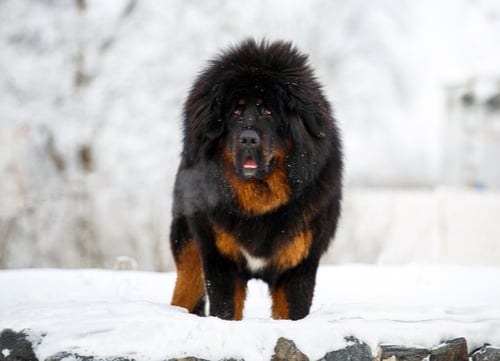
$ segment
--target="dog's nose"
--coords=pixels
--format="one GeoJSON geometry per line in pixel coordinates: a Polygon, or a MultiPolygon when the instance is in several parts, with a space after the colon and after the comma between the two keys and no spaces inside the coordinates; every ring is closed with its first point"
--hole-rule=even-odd
{"type": "Polygon", "coordinates": [[[255,130],[251,129],[246,129],[240,134],[239,139],[240,143],[245,146],[250,147],[255,147],[259,145],[260,143],[260,138],[258,134],[255,130]]]}

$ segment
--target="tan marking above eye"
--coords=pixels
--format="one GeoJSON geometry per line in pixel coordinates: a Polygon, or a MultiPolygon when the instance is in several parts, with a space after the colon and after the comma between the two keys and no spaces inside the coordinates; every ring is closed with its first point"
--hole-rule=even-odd
{"type": "Polygon", "coordinates": [[[244,105],[246,104],[246,100],[244,98],[240,98],[238,101],[238,105],[244,105]]]}
{"type": "Polygon", "coordinates": [[[263,99],[259,98],[257,98],[256,101],[256,105],[260,106],[261,105],[263,104],[263,99]]]}

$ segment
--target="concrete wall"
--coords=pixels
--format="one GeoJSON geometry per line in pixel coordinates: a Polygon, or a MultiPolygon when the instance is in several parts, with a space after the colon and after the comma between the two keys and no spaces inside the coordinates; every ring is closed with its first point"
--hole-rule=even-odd
{"type": "Polygon", "coordinates": [[[500,192],[443,188],[434,190],[422,189],[389,189],[351,188],[346,190],[343,213],[336,239],[323,262],[339,263],[356,262],[405,264],[405,263],[447,263],[469,265],[500,265],[500,192]]]}

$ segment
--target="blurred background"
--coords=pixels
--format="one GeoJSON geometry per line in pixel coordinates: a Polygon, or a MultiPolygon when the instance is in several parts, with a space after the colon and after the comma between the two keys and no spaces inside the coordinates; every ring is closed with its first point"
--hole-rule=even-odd
{"type": "Polygon", "coordinates": [[[141,270],[173,270],[168,239],[172,189],[181,147],[181,110],[186,95],[196,75],[219,50],[246,37],[291,40],[307,54],[334,107],[343,135],[346,156],[344,209],[336,240],[323,262],[332,263],[441,263],[500,266],[500,2],[496,0],[371,0],[253,1],[249,2],[189,0],[0,0],[0,268],[43,267],[116,267],[117,256],[141,270]]]}

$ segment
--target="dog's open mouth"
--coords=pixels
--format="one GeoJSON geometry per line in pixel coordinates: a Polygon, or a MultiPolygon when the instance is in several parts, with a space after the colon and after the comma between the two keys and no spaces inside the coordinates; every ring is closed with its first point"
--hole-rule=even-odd
{"type": "Polygon", "coordinates": [[[243,165],[243,168],[246,169],[255,169],[259,167],[253,158],[249,156],[250,157],[247,157],[243,165]]]}
{"type": "Polygon", "coordinates": [[[245,177],[253,177],[257,173],[258,165],[254,159],[252,157],[248,156],[245,160],[243,164],[243,173],[245,177]]]}

